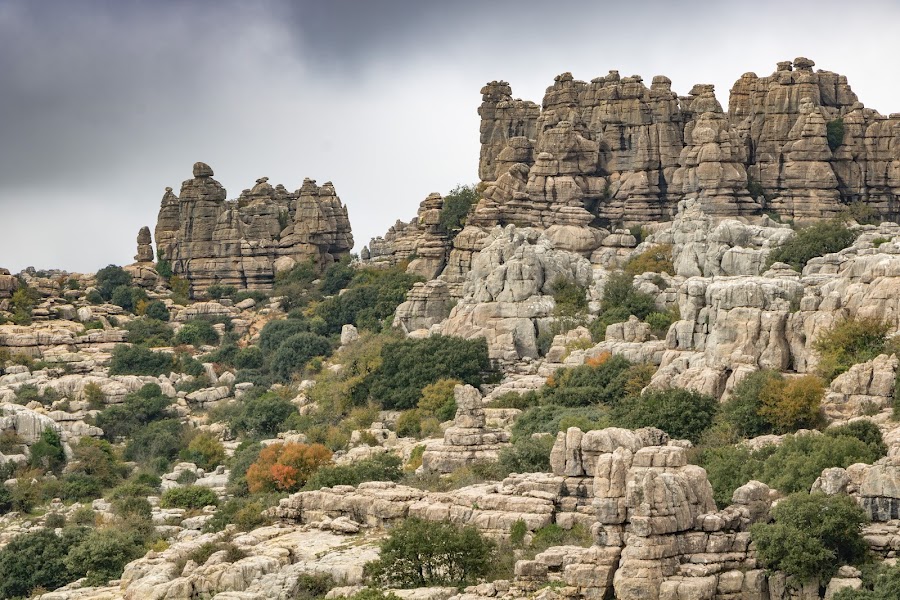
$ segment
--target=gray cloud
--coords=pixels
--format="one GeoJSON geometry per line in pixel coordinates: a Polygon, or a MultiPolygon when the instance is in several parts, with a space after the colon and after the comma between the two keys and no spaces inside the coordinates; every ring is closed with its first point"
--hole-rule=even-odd
{"type": "Polygon", "coordinates": [[[349,209],[358,248],[398,219],[409,219],[426,194],[476,180],[478,149],[478,91],[486,80],[507,79],[517,95],[538,101],[555,74],[568,70],[585,80],[617,68],[624,74],[669,75],[677,91],[686,93],[695,82],[713,82],[724,105],[731,83],[746,70],[768,75],[777,61],[807,55],[820,67],[846,74],[863,102],[886,113],[900,110],[892,60],[900,46],[892,30],[900,11],[892,2],[856,2],[851,11],[838,2],[654,2],[418,1],[238,2],[41,1],[11,0],[0,4],[0,266],[17,270],[27,265],[85,270],[130,262],[138,227],[153,224],[164,186],[178,187],[196,159],[210,163],[232,198],[263,174],[294,189],[307,177],[332,181],[349,209]]]}

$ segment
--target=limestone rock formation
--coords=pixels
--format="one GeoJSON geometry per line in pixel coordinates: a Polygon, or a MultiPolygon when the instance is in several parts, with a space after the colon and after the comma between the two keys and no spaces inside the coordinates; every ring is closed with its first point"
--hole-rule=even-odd
{"type": "Polygon", "coordinates": [[[134,258],[137,263],[152,263],[154,258],[151,235],[149,227],[145,226],[140,229],[137,238],[137,253],[134,258]]]}
{"type": "Polygon", "coordinates": [[[212,169],[204,163],[195,163],[194,177],[184,182],[178,197],[168,187],[162,200],[155,233],[159,258],[170,262],[174,274],[184,277],[191,283],[193,293],[202,292],[212,284],[232,285],[240,289],[268,289],[273,284],[276,267],[289,268],[298,262],[311,260],[321,268],[348,254],[354,244],[347,213],[330,182],[317,186],[314,180],[306,179],[300,189],[290,194],[281,184],[273,188],[266,177],[260,178],[252,189],[243,191],[237,200],[226,201],[226,190],[214,179],[212,169]]]}
{"type": "Polygon", "coordinates": [[[420,203],[417,215],[408,224],[398,220],[383,237],[373,238],[361,253],[361,257],[365,262],[375,265],[385,264],[392,266],[409,260],[407,272],[431,279],[437,277],[445,266],[451,245],[449,237],[440,225],[440,217],[443,206],[443,199],[439,193],[433,193],[420,203]]]}
{"type": "Polygon", "coordinates": [[[523,205],[526,198],[545,215],[556,215],[555,208],[568,207],[557,218],[571,219],[572,209],[583,208],[602,223],[641,223],[663,220],[673,214],[680,199],[697,196],[711,215],[726,216],[750,215],[765,207],[789,218],[808,219],[828,217],[850,202],[862,201],[883,215],[896,219],[900,212],[897,189],[900,182],[900,115],[883,116],[862,106],[842,75],[814,69],[814,61],[801,57],[778,64],[776,72],[765,78],[747,72],[732,86],[727,114],[723,111],[711,85],[697,84],[686,97],[676,96],[667,77],[654,77],[649,89],[639,76],[621,77],[617,70],[588,82],[575,80],[569,72],[558,76],[546,92],[541,106],[511,99],[512,90],[506,82],[493,82],[482,89],[480,179],[490,185],[476,214],[486,224],[513,222],[529,211],[523,205]],[[834,150],[827,143],[826,132],[832,129],[834,150]]]}
{"type": "Polygon", "coordinates": [[[453,426],[445,431],[443,443],[428,445],[422,456],[422,465],[425,470],[448,474],[458,468],[480,461],[497,459],[500,449],[509,444],[509,434],[504,431],[487,429],[481,393],[475,388],[469,385],[457,385],[454,390],[454,396],[457,406],[457,410],[453,426]]]}
{"type": "Polygon", "coordinates": [[[9,270],[0,268],[0,299],[8,298],[12,296],[16,289],[18,289],[19,283],[18,279],[14,276],[10,274],[9,270]]]}

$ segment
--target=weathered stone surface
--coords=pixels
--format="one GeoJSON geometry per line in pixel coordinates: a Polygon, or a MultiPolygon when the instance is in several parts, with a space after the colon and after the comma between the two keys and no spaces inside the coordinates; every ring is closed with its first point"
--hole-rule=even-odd
{"type": "Polygon", "coordinates": [[[290,194],[281,184],[273,188],[265,178],[260,178],[252,189],[244,191],[237,200],[226,201],[226,191],[213,177],[212,169],[203,163],[196,163],[193,178],[184,182],[178,197],[168,187],[162,201],[155,234],[159,258],[170,261],[174,273],[188,279],[194,293],[202,292],[211,284],[232,285],[240,289],[266,289],[272,286],[277,259],[289,259],[297,262],[311,260],[322,268],[349,253],[353,243],[347,212],[329,181],[318,187],[313,180],[305,179],[300,189],[290,194]]]}
{"type": "Polygon", "coordinates": [[[152,240],[149,227],[145,226],[140,229],[137,238],[137,253],[134,258],[137,263],[148,263],[153,262],[154,256],[152,245],[152,240]]]}

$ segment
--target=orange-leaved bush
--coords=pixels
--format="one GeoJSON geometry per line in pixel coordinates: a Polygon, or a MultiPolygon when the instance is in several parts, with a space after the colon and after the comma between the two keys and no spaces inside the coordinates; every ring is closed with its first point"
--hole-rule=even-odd
{"type": "Polygon", "coordinates": [[[250,493],[281,491],[293,492],[299,490],[319,467],[331,462],[332,452],[322,444],[277,443],[266,447],[260,452],[258,460],[250,466],[245,475],[250,493]]]}
{"type": "Polygon", "coordinates": [[[789,433],[802,428],[818,428],[822,423],[822,416],[820,410],[820,404],[825,391],[822,380],[812,374],[788,379],[774,378],[767,381],[760,392],[761,407],[758,414],[771,424],[777,433],[789,433]]]}

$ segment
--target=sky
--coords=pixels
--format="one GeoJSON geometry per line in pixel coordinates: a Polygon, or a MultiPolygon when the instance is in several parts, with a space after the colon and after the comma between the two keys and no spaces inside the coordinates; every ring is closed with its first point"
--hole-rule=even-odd
{"type": "Polygon", "coordinates": [[[153,230],[165,186],[178,190],[196,160],[210,164],[232,199],[262,175],[295,191],[305,178],[332,182],[349,212],[357,251],[399,219],[408,221],[430,191],[446,193],[456,185],[477,182],[480,88],[491,79],[511,82],[514,96],[539,102],[556,74],[568,71],[586,81],[617,68],[622,75],[667,75],[682,96],[696,83],[714,83],[719,101],[727,107],[729,87],[746,71],[769,75],[777,62],[805,55],[820,68],[844,74],[863,103],[885,114],[900,112],[900,35],[900,3],[894,1],[711,1],[430,0],[0,0],[0,266],[16,272],[28,266],[90,272],[107,265],[133,263],[137,231],[146,224],[153,230]]]}

